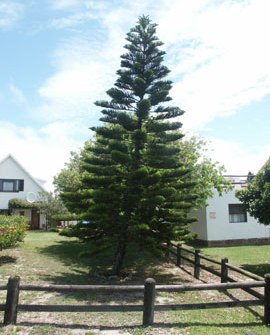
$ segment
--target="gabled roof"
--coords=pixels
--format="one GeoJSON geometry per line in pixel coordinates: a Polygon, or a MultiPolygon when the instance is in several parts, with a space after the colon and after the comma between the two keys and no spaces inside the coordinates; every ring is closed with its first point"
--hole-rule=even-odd
{"type": "Polygon", "coordinates": [[[13,155],[9,154],[5,157],[5,158],[0,161],[0,165],[6,161],[6,160],[11,159],[25,174],[37,185],[45,192],[47,192],[43,186],[43,185],[38,182],[38,180],[33,177],[19,162],[15,159],[13,155]]]}

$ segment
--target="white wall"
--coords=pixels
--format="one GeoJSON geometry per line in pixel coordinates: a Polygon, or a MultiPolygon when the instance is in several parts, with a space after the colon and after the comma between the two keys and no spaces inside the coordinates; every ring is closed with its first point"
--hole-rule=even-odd
{"type": "Polygon", "coordinates": [[[199,239],[204,240],[211,241],[224,240],[241,239],[264,238],[270,238],[270,227],[259,223],[247,213],[247,222],[231,223],[229,221],[229,213],[228,204],[237,204],[241,203],[235,196],[235,190],[225,193],[220,197],[215,189],[214,193],[214,197],[208,200],[208,205],[206,208],[206,218],[198,214],[199,222],[192,224],[191,230],[197,233],[199,239]],[[196,225],[201,225],[199,229],[196,225]]]}
{"type": "Polygon", "coordinates": [[[191,217],[197,217],[198,221],[191,224],[190,226],[190,230],[191,232],[196,234],[198,239],[207,241],[207,231],[206,216],[207,214],[206,207],[203,208],[200,208],[200,209],[191,213],[191,217]]]}
{"type": "Polygon", "coordinates": [[[0,166],[0,179],[24,179],[24,191],[16,192],[0,192],[0,209],[8,209],[8,204],[9,200],[13,198],[17,198],[25,200],[29,192],[32,192],[36,194],[40,192],[44,191],[42,187],[37,184],[21,167],[16,164],[12,158],[5,159],[0,166]]]}

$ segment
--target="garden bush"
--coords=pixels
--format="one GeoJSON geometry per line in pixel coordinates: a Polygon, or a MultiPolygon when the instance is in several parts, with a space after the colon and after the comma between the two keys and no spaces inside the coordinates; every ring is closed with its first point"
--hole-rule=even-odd
{"type": "Polygon", "coordinates": [[[63,228],[65,229],[60,229],[59,231],[59,235],[69,237],[73,237],[74,235],[73,230],[70,228],[63,228]]]}
{"type": "Polygon", "coordinates": [[[13,216],[0,215],[0,250],[8,248],[11,248],[16,246],[18,242],[22,242],[26,234],[27,229],[28,227],[27,218],[26,218],[22,216],[12,215],[13,216]]]}
{"type": "Polygon", "coordinates": [[[59,229],[55,227],[51,228],[50,229],[49,227],[48,232],[57,232],[58,234],[59,230],[59,229]]]}

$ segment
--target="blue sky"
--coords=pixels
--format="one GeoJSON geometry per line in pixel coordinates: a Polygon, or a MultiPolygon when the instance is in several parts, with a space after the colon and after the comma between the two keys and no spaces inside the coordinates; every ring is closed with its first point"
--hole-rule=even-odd
{"type": "Polygon", "coordinates": [[[164,43],[163,47],[166,52],[165,63],[171,70],[170,77],[174,84],[171,94],[175,104],[187,112],[181,119],[184,131],[189,135],[196,134],[208,141],[209,156],[223,164],[229,174],[245,174],[249,171],[256,172],[269,156],[270,148],[269,122],[270,86],[270,49],[268,45],[270,26],[269,18],[270,2],[266,0],[240,0],[236,1],[208,0],[97,0],[0,0],[0,130],[1,136],[0,159],[11,152],[32,175],[47,180],[47,187],[51,188],[52,178],[69,159],[70,151],[79,149],[91,135],[89,127],[98,123],[99,109],[93,105],[95,101],[106,98],[105,91],[112,86],[116,78],[115,73],[119,66],[126,34],[136,22],[139,15],[146,14],[158,24],[157,35],[164,43]]]}

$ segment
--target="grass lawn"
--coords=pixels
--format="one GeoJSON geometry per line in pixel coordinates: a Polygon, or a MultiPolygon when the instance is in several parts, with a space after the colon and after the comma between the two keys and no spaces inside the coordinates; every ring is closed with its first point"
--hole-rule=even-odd
{"type": "MultiPolygon", "coordinates": [[[[0,253],[0,284],[6,284],[9,275],[20,275],[22,283],[73,284],[122,284],[143,283],[146,277],[154,277],[158,283],[182,283],[193,279],[187,273],[167,263],[165,259],[157,259],[139,250],[132,249],[127,258],[126,265],[127,271],[133,273],[133,280],[121,281],[109,280],[99,274],[110,266],[113,254],[112,250],[107,250],[101,255],[90,254],[94,249],[90,243],[82,243],[74,238],[61,237],[57,233],[29,232],[25,242],[15,249],[5,250],[0,253]],[[133,265],[134,257],[136,257],[135,265],[133,265]]],[[[101,334],[132,334],[136,335],[143,334],[150,335],[155,334],[204,335],[244,334],[251,332],[262,335],[269,334],[270,328],[262,325],[262,317],[263,311],[261,307],[243,308],[185,311],[172,311],[155,313],[155,326],[146,328],[141,327],[142,313],[23,313],[19,313],[17,326],[0,327],[0,334],[7,335],[33,335],[62,334],[69,335],[82,334],[86,335],[101,334]]],[[[141,304],[142,294],[127,295],[123,293],[102,295],[94,294],[38,292],[21,292],[20,301],[26,303],[52,304],[57,303],[80,304],[86,303],[141,304]]],[[[157,298],[157,303],[182,303],[226,300],[230,298],[221,292],[211,291],[206,292],[166,293],[158,293],[157,298]]],[[[233,258],[222,253],[221,248],[208,248],[203,251],[212,256],[233,258]]],[[[266,258],[259,258],[257,262],[254,254],[252,264],[265,264],[266,258]]],[[[240,265],[248,264],[248,258],[238,263],[231,260],[232,264],[240,265]]],[[[266,253],[263,247],[256,247],[257,255],[266,253]]],[[[6,299],[1,291],[1,304],[6,299]]],[[[252,247],[244,247],[247,253],[252,247]]],[[[0,322],[4,314],[0,313],[0,322]]]]}
{"type": "Polygon", "coordinates": [[[259,245],[254,246],[220,247],[205,247],[201,248],[201,252],[214,258],[218,260],[222,258],[228,258],[229,262],[234,265],[238,266],[246,270],[257,274],[263,277],[265,273],[270,273],[270,245],[259,245]]]}

